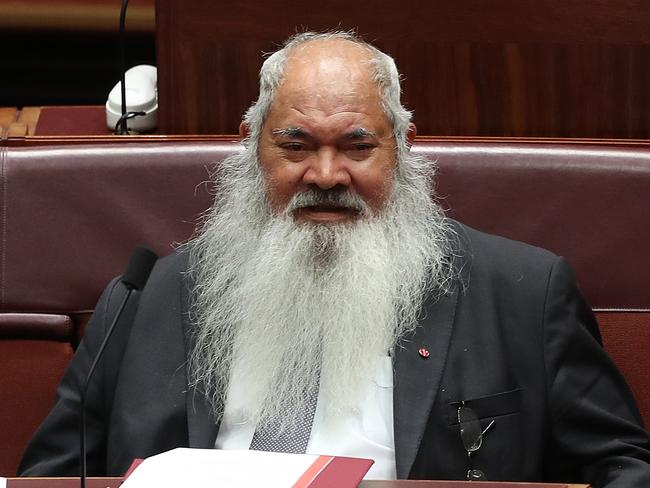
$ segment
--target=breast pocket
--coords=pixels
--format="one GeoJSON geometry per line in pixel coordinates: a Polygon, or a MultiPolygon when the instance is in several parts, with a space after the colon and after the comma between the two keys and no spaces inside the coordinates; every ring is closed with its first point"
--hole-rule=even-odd
{"type": "MultiPolygon", "coordinates": [[[[472,410],[479,419],[482,436],[480,447],[472,453],[473,467],[484,472],[489,481],[503,481],[520,479],[522,471],[522,452],[524,451],[520,410],[521,406],[521,388],[474,398],[461,399],[448,403],[448,428],[457,430],[459,440],[461,436],[458,420],[458,408],[463,406],[472,410]]],[[[463,444],[459,442],[458,446],[464,451],[463,444]]]]}

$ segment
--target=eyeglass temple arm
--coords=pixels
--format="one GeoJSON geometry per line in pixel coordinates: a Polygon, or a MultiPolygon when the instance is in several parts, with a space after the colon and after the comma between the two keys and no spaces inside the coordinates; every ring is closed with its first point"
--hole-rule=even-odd
{"type": "Polygon", "coordinates": [[[495,422],[494,418],[485,428],[481,433],[482,436],[484,436],[492,427],[495,423],[495,422]]]}

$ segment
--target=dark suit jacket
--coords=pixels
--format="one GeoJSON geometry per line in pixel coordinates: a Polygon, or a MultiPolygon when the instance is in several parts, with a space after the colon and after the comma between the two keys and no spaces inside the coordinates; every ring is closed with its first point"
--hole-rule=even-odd
{"type": "MultiPolygon", "coordinates": [[[[561,258],[541,249],[489,235],[458,225],[459,251],[454,263],[460,274],[451,293],[426,300],[417,332],[403,340],[395,355],[394,424],[397,473],[399,478],[464,479],[469,464],[460,438],[456,411],[461,400],[477,412],[484,425],[495,420],[475,458],[475,467],[482,469],[490,480],[570,481],[591,483],[596,487],[650,487],[650,440],[625,381],[601,347],[597,324],[576,286],[572,272],[561,258]],[[431,351],[428,359],[417,353],[423,347],[431,351]]],[[[184,277],[188,256],[178,252],[158,262],[144,291],[127,307],[91,385],[88,403],[88,473],[95,475],[122,475],[133,461],[179,446],[212,448],[219,428],[201,394],[187,387],[185,362],[191,336],[187,319],[188,286],[184,277]]],[[[74,475],[78,473],[78,424],[79,392],[90,363],[125,291],[115,279],[103,294],[85,336],[60,385],[55,406],[28,447],[20,469],[22,475],[74,475]]]]}

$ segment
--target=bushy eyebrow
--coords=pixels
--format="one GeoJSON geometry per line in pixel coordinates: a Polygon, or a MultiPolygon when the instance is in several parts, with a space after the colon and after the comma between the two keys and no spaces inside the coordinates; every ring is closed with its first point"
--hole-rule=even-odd
{"type": "Polygon", "coordinates": [[[281,128],[273,129],[272,133],[277,136],[287,137],[294,138],[306,139],[310,136],[304,129],[297,127],[287,127],[285,128],[281,128]]]}
{"type": "Polygon", "coordinates": [[[361,127],[356,129],[355,129],[348,133],[346,137],[351,140],[362,139],[368,137],[375,137],[376,135],[375,133],[365,128],[361,127]]]}
{"type": "MultiPolygon", "coordinates": [[[[307,131],[299,127],[291,127],[277,128],[272,130],[273,135],[282,137],[304,139],[308,139],[312,137],[307,131]]],[[[374,132],[362,127],[359,127],[347,133],[344,137],[349,140],[356,140],[377,136],[374,132]]]]}

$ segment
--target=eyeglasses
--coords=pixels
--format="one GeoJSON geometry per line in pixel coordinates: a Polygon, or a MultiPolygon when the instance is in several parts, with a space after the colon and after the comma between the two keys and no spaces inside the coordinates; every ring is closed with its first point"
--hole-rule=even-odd
{"type": "Polygon", "coordinates": [[[472,454],[480,449],[484,436],[493,425],[495,421],[493,420],[488,424],[486,428],[482,430],[478,415],[470,408],[465,406],[464,400],[459,407],[457,413],[461,439],[463,443],[464,448],[467,453],[469,462],[469,468],[467,474],[467,481],[487,481],[485,474],[480,470],[474,468],[473,463],[472,454]]]}

